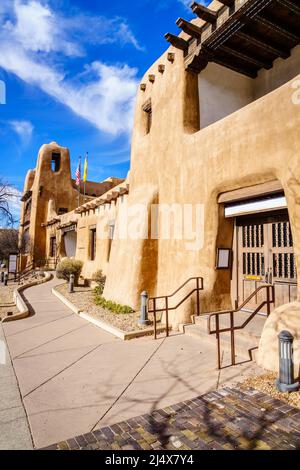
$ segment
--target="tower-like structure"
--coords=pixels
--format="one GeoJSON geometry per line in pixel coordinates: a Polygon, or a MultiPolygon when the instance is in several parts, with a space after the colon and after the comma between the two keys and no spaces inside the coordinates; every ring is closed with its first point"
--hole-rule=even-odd
{"type": "Polygon", "coordinates": [[[36,262],[41,261],[47,258],[46,251],[46,230],[43,226],[47,221],[54,217],[75,209],[77,205],[78,198],[78,194],[71,176],[69,149],[60,146],[55,142],[52,143],[42,146],[39,152],[36,169],[28,172],[25,182],[22,204],[20,231],[20,244],[23,254],[23,258],[22,265],[29,262],[36,262]]]}

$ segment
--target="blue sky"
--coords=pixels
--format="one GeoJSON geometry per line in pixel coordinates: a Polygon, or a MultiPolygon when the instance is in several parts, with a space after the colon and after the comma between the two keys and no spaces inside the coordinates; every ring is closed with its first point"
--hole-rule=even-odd
{"type": "Polygon", "coordinates": [[[78,162],[78,156],[90,151],[89,180],[99,181],[111,176],[126,176],[129,167],[131,130],[135,97],[138,83],[147,69],[168,47],[163,35],[168,31],[177,34],[176,20],[180,15],[188,19],[193,16],[188,8],[191,0],[133,0],[129,2],[122,0],[107,1],[97,0],[0,0],[0,79],[6,83],[6,105],[0,105],[1,168],[0,175],[21,191],[27,169],[35,167],[38,150],[43,143],[54,141],[70,148],[73,175],[78,162]]]}

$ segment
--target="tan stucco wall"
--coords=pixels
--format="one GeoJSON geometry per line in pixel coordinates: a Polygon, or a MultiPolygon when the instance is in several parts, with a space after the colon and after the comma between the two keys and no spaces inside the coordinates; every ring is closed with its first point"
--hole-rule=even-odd
{"type": "MultiPolygon", "coordinates": [[[[300,194],[299,149],[299,108],[292,103],[291,82],[287,84],[220,121],[198,132],[193,132],[197,128],[198,110],[198,78],[185,73],[182,53],[171,48],[167,52],[174,51],[176,58],[173,64],[167,60],[165,53],[148,71],[142,81],[147,84],[146,92],[138,91],[136,113],[132,147],[129,204],[144,203],[202,203],[205,207],[205,237],[203,249],[196,252],[187,252],[184,240],[136,241],[118,241],[114,243],[111,263],[109,267],[105,296],[119,302],[138,307],[140,293],[145,289],[152,295],[162,295],[170,293],[191,276],[202,275],[205,280],[205,291],[201,310],[206,311],[230,306],[230,272],[214,270],[216,246],[232,247],[233,225],[222,221],[222,211],[218,209],[217,198],[220,193],[277,179],[282,183],[287,197],[298,265],[300,261],[300,233],[296,226],[300,216],[297,200],[300,194]],[[145,136],[144,120],[142,106],[150,97],[152,102],[153,119],[151,133],[145,136]],[[148,74],[155,74],[155,84],[149,83],[148,74]],[[159,63],[166,66],[164,74],[158,72],[159,63]],[[122,275],[117,271],[116,266],[122,266],[122,275]]],[[[175,315],[174,324],[190,318],[191,306],[187,306],[185,310],[175,315]]]]}

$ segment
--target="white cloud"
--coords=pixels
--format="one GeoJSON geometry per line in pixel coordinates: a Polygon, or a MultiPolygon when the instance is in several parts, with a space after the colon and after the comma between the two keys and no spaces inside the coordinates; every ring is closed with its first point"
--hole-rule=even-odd
{"type": "MultiPolygon", "coordinates": [[[[138,84],[137,75],[137,70],[125,64],[108,65],[100,61],[97,61],[85,66],[82,74],[70,79],[63,69],[63,59],[67,56],[79,56],[84,54],[83,46],[79,43],[85,41],[90,44],[98,44],[118,41],[121,44],[132,44],[136,49],[141,48],[126,22],[120,18],[106,19],[102,17],[84,17],[80,15],[69,18],[63,17],[38,0],[32,0],[26,3],[22,0],[14,0],[15,20],[11,17],[9,21],[2,22],[3,27],[0,31],[0,67],[16,75],[26,83],[37,86],[42,90],[71,109],[74,113],[90,122],[100,130],[115,136],[121,133],[128,133],[132,125],[134,101],[138,84]],[[58,52],[65,57],[58,58],[58,52]],[[81,30],[84,23],[85,31],[81,30]]],[[[30,134],[30,128],[19,128],[19,134],[30,134]]]]}
{"type": "Polygon", "coordinates": [[[14,131],[15,132],[20,136],[21,140],[24,144],[27,144],[30,140],[31,139],[34,128],[31,122],[27,121],[15,120],[9,122],[10,125],[14,131]]]}

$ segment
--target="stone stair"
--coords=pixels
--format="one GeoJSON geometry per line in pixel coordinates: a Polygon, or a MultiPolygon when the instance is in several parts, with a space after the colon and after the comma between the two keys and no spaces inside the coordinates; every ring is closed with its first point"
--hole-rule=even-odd
{"type": "MultiPolygon", "coordinates": [[[[262,331],[267,317],[258,314],[243,330],[235,331],[235,350],[236,356],[249,360],[253,360],[258,347],[262,331]]],[[[207,343],[215,345],[217,344],[215,335],[209,335],[207,324],[209,315],[202,315],[200,316],[193,316],[193,324],[185,325],[183,326],[183,330],[186,335],[191,336],[207,343]]],[[[221,346],[222,350],[231,351],[231,337],[230,333],[223,333],[220,335],[221,339],[221,346]]],[[[238,326],[242,325],[249,317],[251,313],[245,312],[235,312],[235,325],[238,326]]],[[[226,328],[230,326],[229,314],[220,318],[220,328],[226,328]]],[[[212,328],[214,328],[214,319],[212,322],[212,328]]]]}

